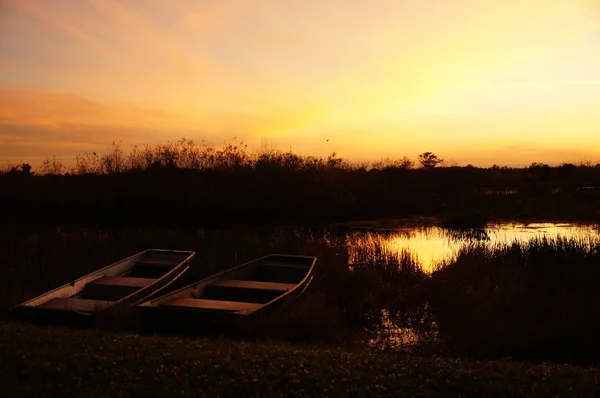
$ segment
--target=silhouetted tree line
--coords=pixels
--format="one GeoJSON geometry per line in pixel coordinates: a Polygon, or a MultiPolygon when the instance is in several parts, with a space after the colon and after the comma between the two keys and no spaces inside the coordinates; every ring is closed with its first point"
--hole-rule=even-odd
{"type": "Polygon", "coordinates": [[[499,218],[528,219],[600,219],[600,166],[564,164],[557,167],[536,163],[527,168],[489,167],[438,167],[443,160],[431,152],[420,154],[418,167],[409,159],[384,159],[371,165],[349,163],[334,153],[327,157],[302,156],[295,153],[264,149],[250,156],[245,145],[229,145],[219,148],[183,139],[179,142],[148,146],[137,146],[127,153],[116,142],[107,154],[83,153],[69,170],[56,158],[46,160],[36,175],[28,164],[10,167],[0,175],[0,202],[4,223],[140,225],[180,225],[199,226],[274,223],[316,223],[342,220],[381,217],[435,216],[461,220],[499,218]]]}

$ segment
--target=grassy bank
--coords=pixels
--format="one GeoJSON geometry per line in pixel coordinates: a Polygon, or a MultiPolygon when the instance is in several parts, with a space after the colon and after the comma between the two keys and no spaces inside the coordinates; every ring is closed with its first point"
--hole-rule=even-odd
{"type": "Polygon", "coordinates": [[[449,358],[415,357],[364,349],[342,349],[329,347],[293,345],[273,342],[255,342],[221,339],[211,340],[33,327],[17,324],[0,323],[0,395],[5,396],[194,396],[416,396],[426,397],[447,396],[499,397],[504,396],[593,396],[599,393],[600,370],[596,368],[548,364],[537,365],[510,361],[466,361],[449,358]]]}

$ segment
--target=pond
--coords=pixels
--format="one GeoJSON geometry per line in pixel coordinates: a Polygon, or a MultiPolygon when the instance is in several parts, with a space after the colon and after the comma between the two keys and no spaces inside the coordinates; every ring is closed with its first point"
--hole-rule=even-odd
{"type": "MultiPolygon", "coordinates": [[[[346,240],[349,250],[349,261],[352,265],[359,258],[358,253],[367,249],[376,247],[383,248],[387,254],[400,256],[407,252],[418,261],[424,271],[430,273],[443,262],[455,256],[461,247],[473,243],[484,243],[491,246],[509,244],[515,242],[524,243],[536,238],[546,238],[551,240],[559,237],[576,240],[584,243],[597,241],[600,236],[600,229],[598,225],[588,224],[540,222],[527,224],[512,222],[491,224],[485,228],[477,229],[455,230],[431,226],[398,225],[384,228],[356,228],[346,233],[346,240]]],[[[382,326],[377,337],[368,342],[371,346],[378,347],[409,350],[423,342],[437,339],[437,333],[434,327],[426,331],[416,331],[411,328],[399,327],[389,318],[386,310],[381,311],[382,326]]]]}
{"type": "Polygon", "coordinates": [[[510,222],[493,224],[481,229],[454,230],[431,226],[426,227],[400,226],[396,228],[383,230],[372,229],[366,230],[354,230],[347,235],[347,239],[350,250],[350,262],[352,262],[354,249],[379,243],[383,240],[385,249],[392,253],[400,255],[403,251],[407,251],[417,258],[423,269],[427,272],[433,271],[440,262],[453,256],[463,245],[474,242],[485,242],[490,245],[501,244],[509,244],[513,242],[525,242],[531,239],[544,237],[552,239],[557,237],[583,239],[600,236],[600,230],[598,225],[592,225],[568,223],[531,223],[527,224],[510,222]]]}

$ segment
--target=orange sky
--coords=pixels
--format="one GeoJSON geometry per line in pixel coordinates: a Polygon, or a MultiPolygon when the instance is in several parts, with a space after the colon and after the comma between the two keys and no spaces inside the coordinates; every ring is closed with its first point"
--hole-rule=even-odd
{"type": "Polygon", "coordinates": [[[266,137],[280,148],[308,155],[325,155],[333,151],[352,160],[376,160],[385,156],[414,158],[427,150],[459,163],[518,165],[534,162],[600,161],[600,3],[596,0],[307,0],[118,0],[0,0],[0,159],[39,162],[45,156],[55,155],[69,161],[77,152],[106,149],[113,140],[128,143],[154,143],[186,137],[219,145],[235,136],[257,149],[266,137]]]}

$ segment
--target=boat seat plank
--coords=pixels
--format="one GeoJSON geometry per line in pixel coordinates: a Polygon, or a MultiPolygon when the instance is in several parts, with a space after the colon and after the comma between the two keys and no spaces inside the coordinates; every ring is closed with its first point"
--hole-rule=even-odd
{"type": "Polygon", "coordinates": [[[162,307],[175,307],[208,310],[240,312],[256,310],[263,306],[262,304],[243,302],[233,302],[229,301],[213,300],[189,298],[179,298],[159,305],[162,307]]]}
{"type": "Polygon", "coordinates": [[[77,311],[90,313],[107,308],[114,303],[110,301],[93,300],[70,298],[54,298],[38,306],[40,308],[58,310],[77,311]]]}
{"type": "Polygon", "coordinates": [[[135,262],[134,266],[140,266],[157,267],[172,268],[181,262],[176,259],[159,259],[148,258],[144,259],[140,259],[135,262]]]}
{"type": "Polygon", "coordinates": [[[157,279],[128,277],[102,277],[87,283],[82,293],[82,298],[94,300],[102,300],[117,301],[139,290],[151,285],[157,281],[157,279]]]}
{"type": "Polygon", "coordinates": [[[310,268],[310,264],[308,263],[305,264],[299,263],[288,262],[280,260],[266,260],[261,263],[262,266],[273,267],[291,268],[298,269],[306,269],[310,268]]]}
{"type": "Polygon", "coordinates": [[[162,252],[153,250],[149,250],[140,258],[146,259],[150,258],[151,259],[155,259],[162,260],[160,259],[172,260],[176,260],[179,262],[188,257],[191,252],[176,252],[170,251],[162,252]]]}
{"type": "Polygon", "coordinates": [[[98,279],[92,281],[88,283],[88,285],[107,286],[119,286],[135,288],[141,288],[145,287],[153,283],[158,279],[144,278],[127,277],[109,276],[105,276],[98,279]]]}
{"type": "Polygon", "coordinates": [[[283,283],[267,282],[256,281],[238,280],[223,280],[217,282],[211,283],[210,286],[226,287],[231,288],[242,288],[246,289],[267,290],[279,291],[283,292],[288,291],[296,287],[296,284],[283,283]]]}

